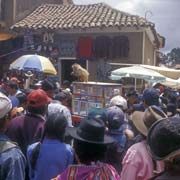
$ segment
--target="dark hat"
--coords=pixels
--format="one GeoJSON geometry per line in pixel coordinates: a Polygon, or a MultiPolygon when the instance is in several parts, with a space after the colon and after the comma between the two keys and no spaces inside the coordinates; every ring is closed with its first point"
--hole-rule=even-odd
{"type": "Polygon", "coordinates": [[[88,120],[82,120],[79,126],[80,127],[74,128],[67,128],[67,132],[75,139],[86,142],[90,143],[99,144],[110,144],[114,142],[114,139],[107,135],[105,135],[105,126],[103,121],[99,119],[90,119],[88,120]]]}
{"type": "Polygon", "coordinates": [[[158,107],[159,103],[159,95],[160,95],[158,91],[156,89],[152,88],[148,88],[144,90],[143,95],[143,99],[145,103],[149,106],[153,105],[157,105],[158,107]]]}
{"type": "Polygon", "coordinates": [[[138,94],[136,90],[132,89],[130,89],[126,94],[126,96],[132,96],[133,95],[138,96],[138,94]]]}
{"type": "Polygon", "coordinates": [[[176,113],[176,104],[172,103],[168,103],[167,106],[167,115],[170,116],[174,116],[176,113]]]}
{"type": "Polygon", "coordinates": [[[170,159],[179,154],[180,154],[180,119],[176,117],[170,117],[168,118],[167,118],[160,120],[153,124],[149,131],[147,140],[149,149],[151,153],[155,159],[160,160],[164,159],[166,160],[170,159]]]}
{"type": "Polygon", "coordinates": [[[102,121],[106,123],[107,119],[107,113],[105,109],[103,108],[99,108],[93,107],[89,109],[87,117],[88,119],[101,118],[99,119],[104,120],[102,121]]]}
{"type": "Polygon", "coordinates": [[[120,108],[116,106],[113,106],[107,109],[107,115],[108,127],[111,129],[119,129],[122,124],[124,123],[125,117],[123,112],[120,108]]]}
{"type": "Polygon", "coordinates": [[[63,100],[67,99],[67,94],[66,94],[63,92],[59,92],[59,93],[55,95],[54,100],[63,101],[63,100]]]}

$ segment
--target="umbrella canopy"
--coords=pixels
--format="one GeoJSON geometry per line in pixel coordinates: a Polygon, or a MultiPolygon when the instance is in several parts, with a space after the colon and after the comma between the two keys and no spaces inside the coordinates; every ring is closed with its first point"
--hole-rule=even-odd
{"type": "Polygon", "coordinates": [[[50,60],[48,58],[38,55],[24,55],[22,56],[17,59],[10,65],[10,69],[25,70],[32,70],[45,73],[52,74],[54,75],[58,73],[57,72],[50,60]]]}
{"type": "Polygon", "coordinates": [[[180,70],[167,68],[168,67],[161,67],[155,66],[145,65],[141,65],[142,67],[153,70],[169,78],[176,79],[178,79],[180,76],[180,70]]]}
{"type": "Polygon", "coordinates": [[[124,77],[130,77],[138,79],[143,79],[150,82],[155,82],[162,81],[166,79],[166,77],[155,71],[141,67],[142,66],[132,66],[128,67],[125,67],[117,69],[112,71],[111,74],[110,79],[114,80],[118,80],[124,77]]]}
{"type": "Polygon", "coordinates": [[[175,89],[179,89],[180,87],[180,78],[176,80],[175,79],[167,78],[166,79],[166,80],[161,82],[157,82],[167,87],[174,88],[175,89]]]}

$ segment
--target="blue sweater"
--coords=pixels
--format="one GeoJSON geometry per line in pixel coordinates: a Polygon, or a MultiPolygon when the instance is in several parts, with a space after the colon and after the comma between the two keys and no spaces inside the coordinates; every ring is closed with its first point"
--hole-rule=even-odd
{"type": "Polygon", "coordinates": [[[29,174],[30,180],[50,180],[50,179],[55,177],[66,169],[68,166],[69,165],[73,163],[73,159],[74,155],[73,150],[70,145],[68,145],[57,140],[44,139],[44,140],[40,146],[40,150],[38,158],[36,163],[35,170],[32,169],[30,163],[30,159],[32,151],[36,146],[39,143],[35,143],[29,146],[27,152],[27,157],[29,169],[29,174]]]}

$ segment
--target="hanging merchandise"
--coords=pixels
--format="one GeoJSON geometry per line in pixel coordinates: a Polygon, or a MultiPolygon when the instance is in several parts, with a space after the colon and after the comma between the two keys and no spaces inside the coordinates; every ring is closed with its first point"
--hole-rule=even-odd
{"type": "Polygon", "coordinates": [[[34,41],[32,32],[30,30],[26,30],[28,31],[25,31],[24,38],[24,45],[23,45],[25,49],[32,50],[34,49],[34,41]]]}
{"type": "Polygon", "coordinates": [[[46,43],[47,44],[49,40],[49,37],[47,32],[45,32],[43,36],[43,43],[46,43]]]}
{"type": "Polygon", "coordinates": [[[80,58],[92,59],[93,57],[93,39],[90,37],[80,37],[78,41],[77,50],[77,57],[80,58]]]}
{"type": "Polygon", "coordinates": [[[61,57],[76,57],[76,41],[73,39],[60,39],[59,46],[60,53],[61,57]]]}
{"type": "Polygon", "coordinates": [[[53,58],[58,58],[60,54],[59,49],[56,47],[52,47],[52,50],[50,52],[50,56],[53,58]]]}
{"type": "Polygon", "coordinates": [[[113,39],[113,50],[112,48],[113,54],[113,58],[115,58],[128,57],[129,51],[129,42],[128,37],[124,36],[115,36],[113,39]]]}
{"type": "Polygon", "coordinates": [[[98,36],[95,41],[94,44],[94,53],[96,58],[104,58],[106,59],[110,57],[111,40],[109,37],[105,36],[98,36]]]}
{"type": "Polygon", "coordinates": [[[97,65],[97,72],[96,70],[97,74],[97,78],[99,82],[106,82],[109,78],[109,77],[111,71],[111,67],[109,63],[105,63],[105,60],[103,59],[99,59],[97,65]]]}

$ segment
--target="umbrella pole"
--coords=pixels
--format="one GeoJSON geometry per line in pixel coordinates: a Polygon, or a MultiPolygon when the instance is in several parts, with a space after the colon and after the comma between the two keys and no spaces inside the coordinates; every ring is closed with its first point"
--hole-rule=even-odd
{"type": "Polygon", "coordinates": [[[137,86],[136,88],[137,84],[137,79],[135,77],[135,90],[137,90],[137,86]]]}

